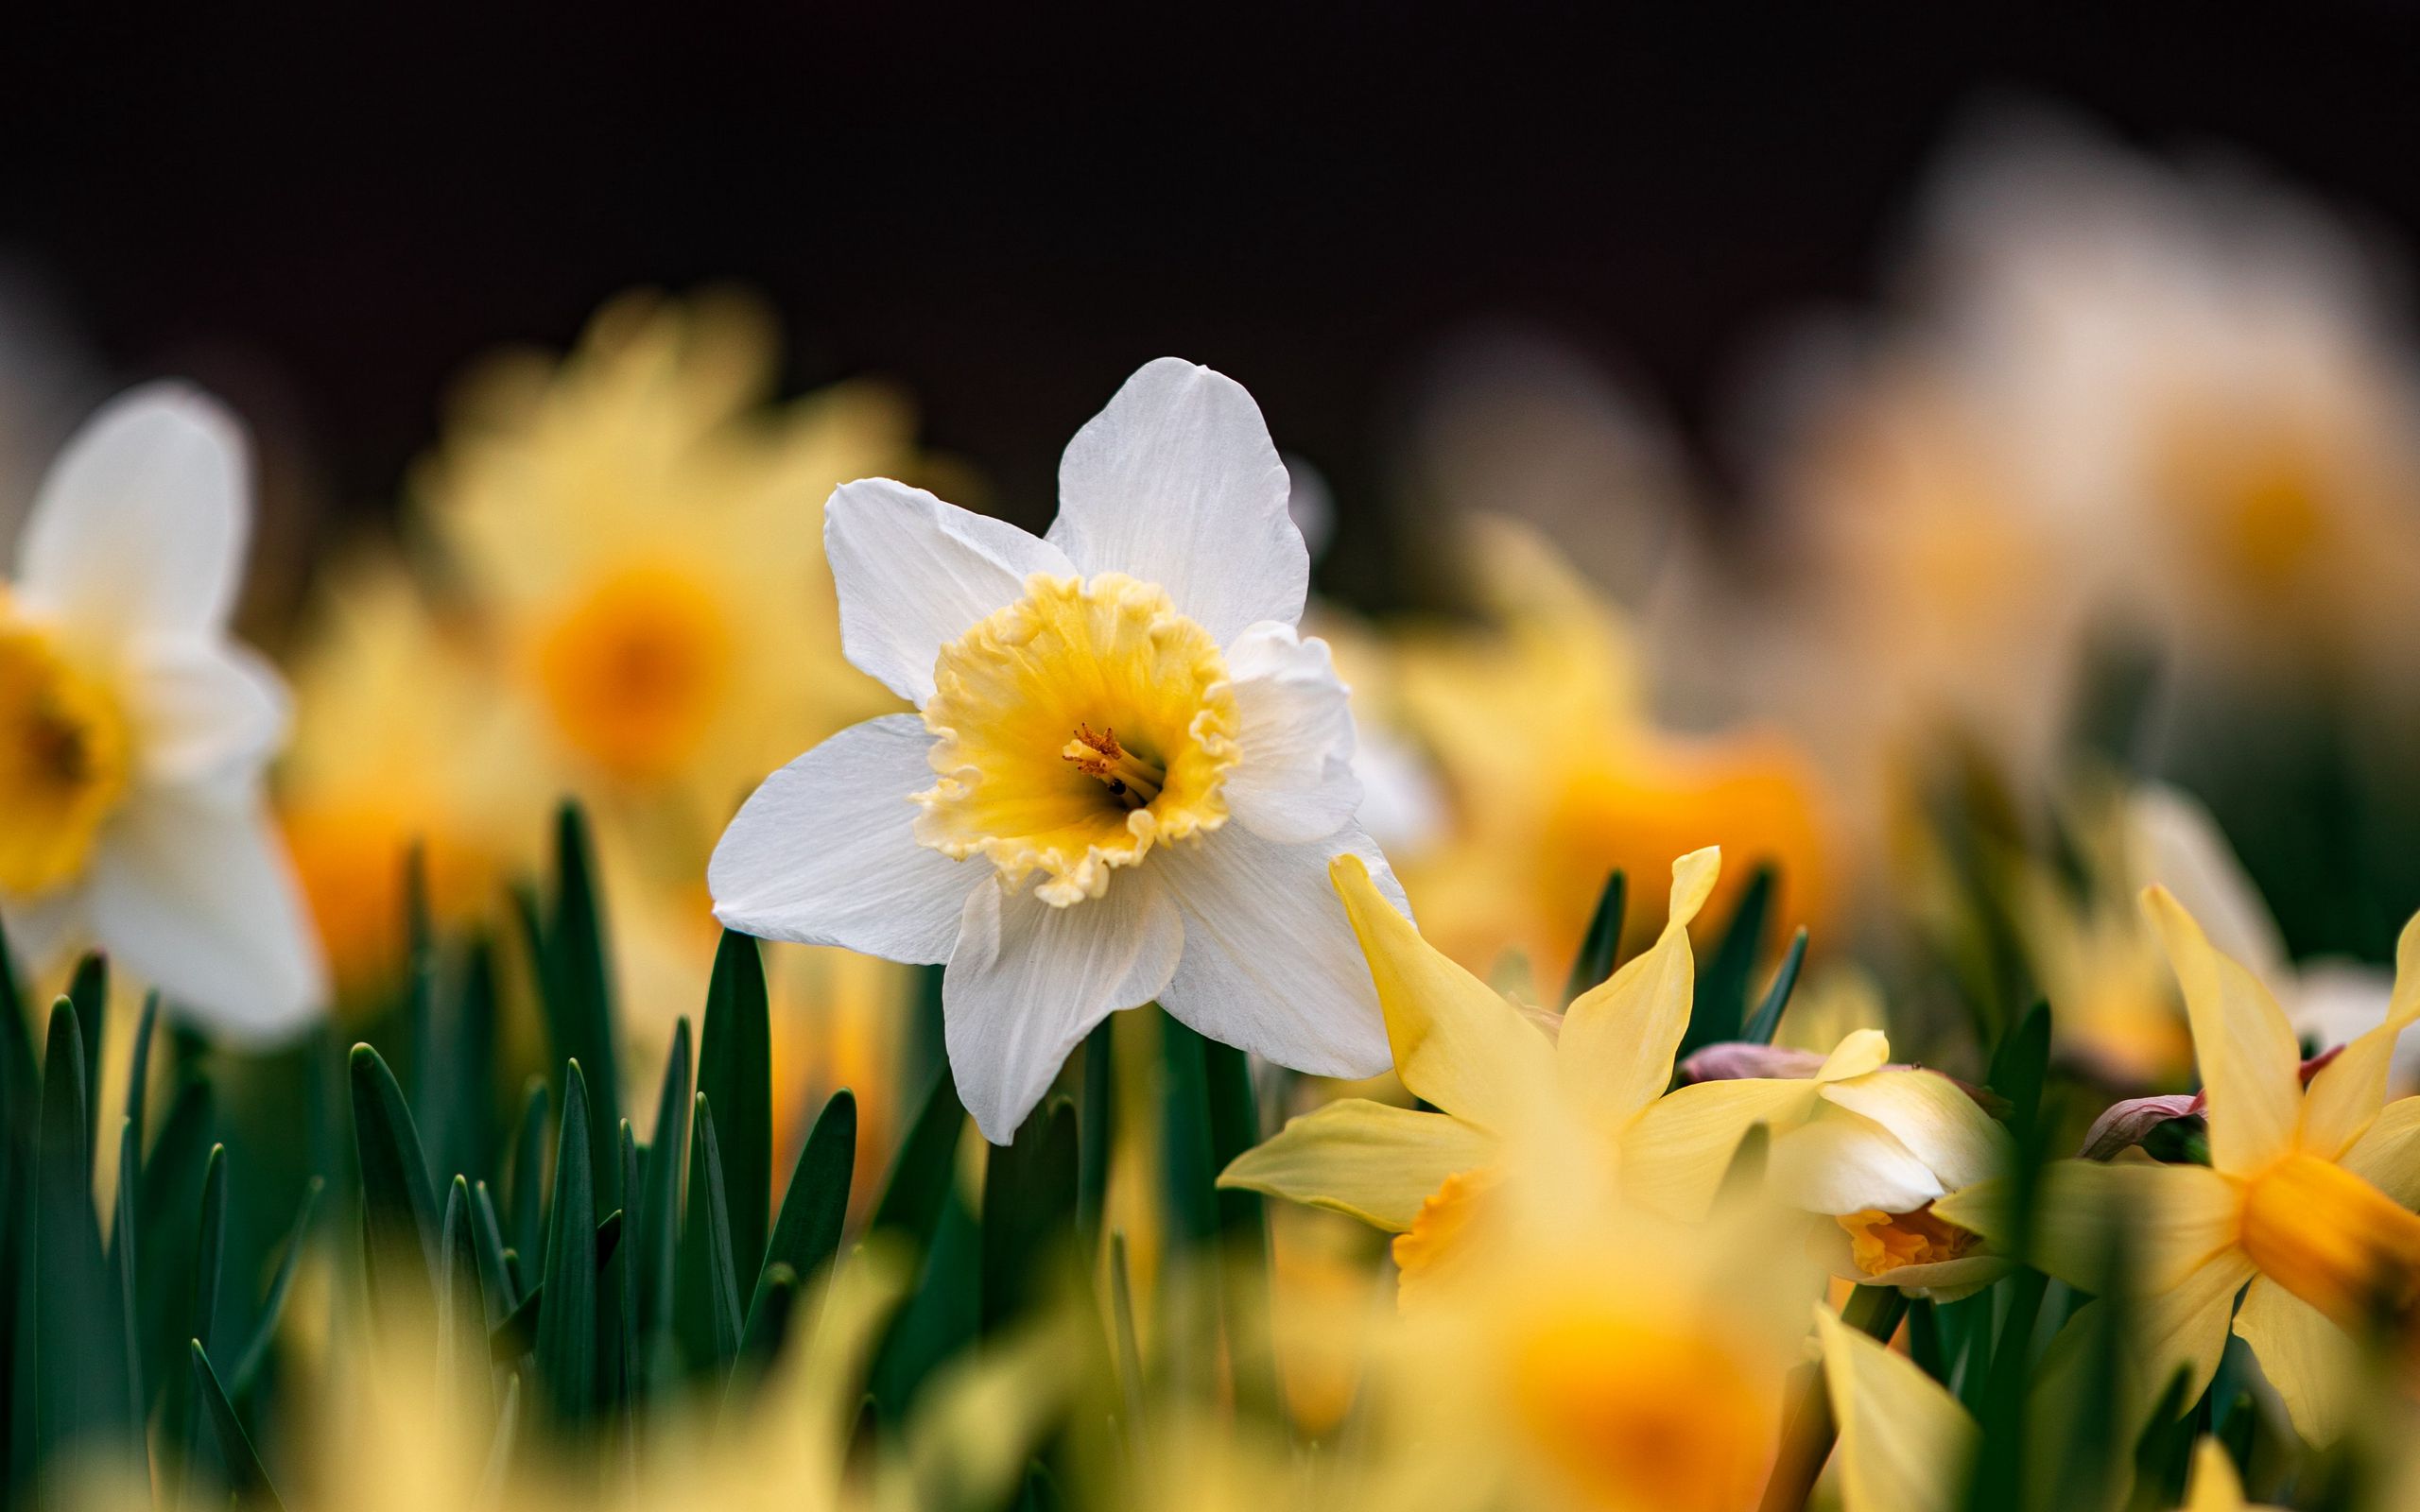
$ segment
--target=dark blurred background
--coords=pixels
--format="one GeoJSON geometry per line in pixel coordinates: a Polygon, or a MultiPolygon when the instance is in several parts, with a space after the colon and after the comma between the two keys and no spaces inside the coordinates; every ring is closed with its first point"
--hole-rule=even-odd
{"type": "Polygon", "coordinates": [[[1141,359],[1175,352],[1235,372],[1258,394],[1283,444],[1316,460],[1337,488],[1349,541],[1382,488],[1389,421],[1403,374],[1442,333],[1476,317],[1536,318],[1634,371],[1719,473],[1713,433],[1741,355],[1794,311],[1872,293],[1928,160],[1965,112],[2006,93],[2068,104],[2138,144],[2226,146],[2406,237],[2420,220],[2410,9],[2323,3],[2306,6],[2012,8],[1994,17],[1927,7],[1664,7],[1624,27],[1585,8],[1132,7],[1029,20],[1008,8],[763,6],[508,13],[496,9],[48,8],[15,19],[0,113],[0,251],[31,273],[120,376],[180,369],[229,391],[285,449],[286,484],[359,512],[390,509],[401,468],[430,440],[446,380],[498,340],[569,341],[599,301],[624,286],[738,277],[770,295],[786,318],[795,383],[878,371],[911,387],[932,440],[986,471],[1000,512],[1039,523],[1063,439],[1141,359]]]}

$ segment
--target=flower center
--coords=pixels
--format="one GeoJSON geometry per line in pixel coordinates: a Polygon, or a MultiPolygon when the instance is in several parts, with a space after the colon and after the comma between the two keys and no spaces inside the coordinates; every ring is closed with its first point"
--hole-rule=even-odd
{"type": "Polygon", "coordinates": [[[69,665],[41,630],[12,616],[0,599],[0,892],[21,896],[40,893],[74,877],[81,868],[100,827],[126,787],[130,767],[126,723],[103,688],[69,665]]]}
{"type": "Polygon", "coordinates": [[[550,630],[538,648],[538,675],[546,700],[565,739],[619,779],[634,782],[663,780],[678,771],[707,731],[730,681],[735,651],[725,612],[703,587],[684,576],[657,568],[640,568],[602,581],[550,630]]]}
{"type": "Polygon", "coordinates": [[[1860,1272],[1878,1277],[1902,1267],[1958,1260],[1976,1250],[1981,1236],[1934,1215],[1929,1203],[1918,1209],[1898,1214],[1872,1209],[1838,1217],[1835,1221],[1850,1235],[1853,1258],[1860,1272]]]}
{"type": "Polygon", "coordinates": [[[2247,1184],[2241,1229],[2244,1251],[2263,1274],[2352,1332],[2361,1332],[2385,1316],[2408,1323],[2420,1297],[2420,1218],[2355,1173],[2308,1154],[2288,1156],[2247,1184]]]}
{"type": "Polygon", "coordinates": [[[1152,846],[1217,829],[1227,817],[1220,784],[1234,759],[1237,716],[1219,647],[1205,629],[1177,612],[1163,589],[1112,573],[1085,580],[1035,576],[1024,598],[990,616],[939,653],[933,696],[922,714],[936,738],[930,759],[940,782],[918,797],[917,839],[956,858],[987,855],[1012,887],[1038,870],[1044,878],[1037,896],[1059,907],[1104,893],[1114,868],[1137,864],[1152,846]]]}

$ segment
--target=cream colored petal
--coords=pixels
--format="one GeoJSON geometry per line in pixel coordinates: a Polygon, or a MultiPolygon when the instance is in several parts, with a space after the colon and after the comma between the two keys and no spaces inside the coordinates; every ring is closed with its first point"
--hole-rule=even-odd
{"type": "Polygon", "coordinates": [[[2301,1111],[2298,1046],[2284,1015],[2272,995],[2247,969],[2214,950],[2199,925],[2165,889],[2154,885],[2144,893],[2146,910],[2163,936],[2187,1003],[2198,1061],[2209,1103],[2208,1126],[2213,1166],[2222,1172],[2249,1176],[2292,1146],[2301,1111]]]}
{"type": "Polygon", "coordinates": [[[2359,1346],[2339,1325],[2265,1276],[2253,1280],[2234,1321],[2234,1330],[2251,1348],[2263,1372],[2283,1398],[2295,1431],[2313,1445],[2330,1445],[2341,1434],[2351,1400],[2348,1389],[2358,1385],[2360,1364],[2359,1346]]]}
{"type": "Polygon", "coordinates": [[[1866,1074],[1878,1069],[1888,1062],[1890,1050],[1887,1037],[1881,1030],[1867,1028],[1855,1030],[1843,1038],[1815,1074],[1815,1080],[1825,1082],[1837,1081],[1866,1074]]]}
{"type": "Polygon", "coordinates": [[[2420,1096],[2398,1099],[2388,1106],[2340,1157],[2339,1164],[2363,1177],[2406,1208],[2420,1208],[2420,1096]]]}
{"type": "MultiPolygon", "coordinates": [[[[2236,1243],[2239,1198],[2236,1184],[2204,1166],[2115,1163],[2069,1160],[2053,1162],[2042,1172],[2033,1241],[2033,1262],[2049,1274],[2087,1290],[2100,1290],[2116,1241],[2115,1225],[2129,1223],[2125,1258],[2139,1286],[2150,1292],[2168,1290],[2236,1243]]],[[[2003,1246],[2013,1241],[2006,1181],[1994,1179],[1950,1194],[1935,1202],[1934,1213],[2003,1246]]]]}
{"type": "Polygon", "coordinates": [[[1759,1122],[1780,1134],[1802,1124],[1819,1102],[1815,1083],[1793,1079],[1739,1079],[1685,1086],[1651,1104],[1625,1133],[1621,1142],[1623,1184],[1626,1194],[1651,1209],[1677,1218],[1695,1219],[1708,1210],[1743,1135],[1759,1122]]]}
{"type": "Polygon", "coordinates": [[[1390,1231],[1407,1231],[1425,1202],[1450,1176],[1488,1164],[1495,1143],[1480,1131],[1449,1116],[1397,1108],[1364,1099],[1344,1099],[1291,1120],[1271,1139],[1236,1159],[1218,1178],[1220,1188],[1252,1190],[1347,1214],[1390,1231]]]}
{"type": "Polygon", "coordinates": [[[1797,1127],[1775,1135],[1768,1161],[1768,1188],[1778,1200],[1812,1212],[1841,1215],[1871,1210],[1893,1212],[1910,1211],[1944,1194],[1946,1189],[1927,1166],[1880,1125],[1842,1110],[1825,1108],[1797,1127]]]}
{"type": "Polygon", "coordinates": [[[1720,850],[1708,847],[1674,861],[1668,923],[1653,946],[1624,965],[1610,979],[1573,1002],[1563,1018],[1558,1060],[1563,1085],[1576,1104],[1605,1126],[1616,1128],[1664,1092],[1671,1078],[1674,1055],[1687,1025],[1693,1001],[1694,963],[1687,929],[1718,879],[1720,850]]]}
{"type": "Polygon", "coordinates": [[[2013,1149],[2007,1131],[1979,1106],[1971,1095],[1946,1077],[1928,1070],[1884,1070],[1823,1086],[1822,1096],[1883,1126],[1935,1173],[1944,1188],[1962,1188],[2007,1172],[2013,1149]]]}
{"type": "Polygon", "coordinates": [[[2304,1097],[2301,1147],[2325,1158],[2333,1160],[2378,1115],[2385,1100],[2390,1071],[2399,1038],[2420,1014],[2420,915],[2407,924],[2398,942],[2395,983],[2384,1021],[2352,1040],[2312,1078],[2304,1097]]]}
{"type": "Polygon", "coordinates": [[[1554,1049],[1508,1001],[1422,938],[1415,927],[1378,891],[1362,858],[1349,853],[1337,858],[1329,871],[1370,966],[1398,1075],[1415,1095],[1482,1128],[1500,1133],[1518,1125],[1555,1087],[1554,1049]]]}
{"type": "Polygon", "coordinates": [[[1960,1505],[1978,1435],[1975,1421],[1957,1400],[1911,1361],[1841,1320],[1827,1309],[1816,1310],[1826,1389],[1839,1428],[1838,1463],[1839,1486],[1843,1512],[1925,1512],[1960,1505]]]}

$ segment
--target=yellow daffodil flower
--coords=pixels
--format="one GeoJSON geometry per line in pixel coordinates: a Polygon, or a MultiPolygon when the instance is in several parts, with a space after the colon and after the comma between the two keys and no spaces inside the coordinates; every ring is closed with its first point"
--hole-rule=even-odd
{"type": "MultiPolygon", "coordinates": [[[[2053,1275],[2089,1288],[2104,1284],[2112,1222],[2133,1220],[2131,1260],[2139,1326],[2136,1385],[2152,1394],[2182,1367],[2189,1397],[2208,1384],[2232,1322],[2287,1403],[2296,1430],[2315,1443],[2333,1438],[2342,1421],[2344,1387],[2357,1378],[2357,1332],[2382,1315],[2402,1322],[2420,1299],[2420,1098],[2385,1102],[2394,1042],[2420,1013],[2420,919],[2402,933],[2393,1003],[2384,1022],[2354,1040],[2302,1083],[2300,1048],[2275,998],[2246,967],[2215,950],[2196,920],[2162,887],[2144,895],[2182,985],[2204,1086],[2211,1166],[2062,1160],[2045,1171],[2036,1263],[2053,1275]]],[[[1991,1233],[2006,1224],[2002,1194],[1986,1186],[1938,1204],[1953,1221],[1991,1233]]]]}
{"type": "Polygon", "coordinates": [[[1762,1124],[1772,1136],[1765,1180],[1775,1202],[1811,1216],[1807,1241],[1836,1277],[1861,1283],[1893,1285],[1954,1300],[2005,1273],[2009,1262],[1986,1250],[1978,1232],[1945,1219],[1934,1207],[1941,1198],[2006,1173],[2013,1149],[2007,1133],[1961,1085],[1933,1071],[1889,1065],[1889,1043],[1880,1030],[1852,1032],[1810,1075],[1708,1080],[1677,1090],[1646,1111],[1633,1133],[1625,1180],[1637,1200],[1682,1216],[1705,1211],[1747,1130],[1762,1124]]]}
{"type": "Polygon", "coordinates": [[[1408,1296],[1456,1256],[1460,1235],[1509,1164],[1552,1162],[1584,1191],[1603,1190],[1623,1165],[1622,1145],[1647,1108],[1665,1092],[1692,1004],[1694,964],[1686,929],[1718,881],[1720,853],[1708,848],[1674,861],[1668,924],[1655,944],[1580,999],[1558,1020],[1515,1006],[1431,944],[1384,899],[1357,857],[1340,858],[1332,871],[1374,980],[1397,1074],[1407,1088],[1441,1111],[1420,1112],[1359,1098],[1340,1100],[1296,1119],[1227,1167],[1219,1185],[1261,1192],[1346,1213],[1400,1235],[1394,1246],[1408,1296]]]}
{"type": "MultiPolygon", "coordinates": [[[[1649,709],[1646,680],[1620,613],[1531,532],[1508,521],[1485,518],[1472,524],[1470,554],[1485,625],[1402,631],[1390,647],[1391,684],[1406,733],[1435,758],[1451,813],[1447,839],[1404,858],[1404,878],[1430,939],[1460,960],[1484,971],[1508,949],[1558,971],[1576,952],[1609,870],[1622,867],[1635,884],[1654,875],[1671,856],[1713,843],[1740,863],[1709,905],[1725,916],[1756,862],[1779,866],[1778,917],[1821,929],[1834,886],[1824,796],[1813,769],[1792,745],[1772,730],[1749,730],[1699,738],[1659,729],[1649,709]]],[[[1634,903],[1628,945],[1640,949],[1663,925],[1653,909],[1634,903]]]]}
{"type": "Polygon", "coordinates": [[[0,908],[11,945],[39,973],[81,945],[98,945],[223,1035],[258,1040],[289,1035],[323,1006],[322,969],[284,850],[263,810],[262,773],[286,733],[287,692],[272,669],[228,633],[249,540],[251,507],[249,455],[242,431],[214,401],[180,384],[140,387],[105,405],[66,446],[46,477],[16,545],[13,580],[0,589],[0,908]]]}

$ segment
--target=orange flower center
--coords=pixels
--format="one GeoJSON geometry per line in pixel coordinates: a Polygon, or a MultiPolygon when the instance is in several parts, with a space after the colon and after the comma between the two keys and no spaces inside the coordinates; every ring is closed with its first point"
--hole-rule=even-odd
{"type": "Polygon", "coordinates": [[[2420,1218],[2358,1175],[2335,1163],[2306,1154],[2288,1155],[2246,1185],[2240,1238],[2246,1254],[2266,1276],[2347,1329],[2359,1332],[2385,1317],[2406,1319],[2420,1300],[2420,1218]]]}
{"type": "Polygon", "coordinates": [[[5,599],[0,599],[0,892],[23,896],[42,893],[78,874],[101,827],[126,787],[130,763],[125,721],[104,689],[71,666],[41,629],[10,615],[5,599]]]}
{"type": "Polygon", "coordinates": [[[677,772],[698,747],[720,707],[730,685],[735,652],[725,611],[703,587],[679,573],[642,567],[606,579],[560,620],[539,646],[537,671],[544,697],[564,738],[619,780],[633,782],[660,781],[677,772]]]}
{"type": "Polygon", "coordinates": [[[1974,1251],[1980,1244],[1980,1236],[1937,1216],[1929,1204],[1900,1214],[1869,1209],[1835,1219],[1850,1237],[1853,1258],[1860,1272],[1877,1277],[1906,1266],[1942,1263],[1962,1258],[1974,1251]]]}

